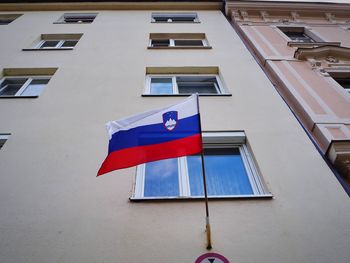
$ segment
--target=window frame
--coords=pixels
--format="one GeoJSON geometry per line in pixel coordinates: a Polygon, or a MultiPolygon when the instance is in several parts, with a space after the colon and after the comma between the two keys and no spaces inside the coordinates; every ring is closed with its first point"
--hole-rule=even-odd
{"type": "Polygon", "coordinates": [[[145,95],[156,96],[187,96],[193,93],[179,93],[178,85],[176,79],[178,77],[186,76],[191,77],[191,76],[200,77],[215,77],[217,82],[218,86],[215,87],[218,93],[199,93],[200,97],[201,95],[208,96],[213,96],[228,95],[222,83],[218,74],[147,74],[146,77],[146,85],[144,93],[145,95]],[[162,78],[167,79],[171,78],[172,80],[172,94],[152,94],[151,91],[151,82],[152,78],[162,78]]]}
{"type": "Polygon", "coordinates": [[[165,48],[207,48],[209,47],[208,43],[206,39],[194,39],[196,38],[191,39],[179,38],[174,38],[160,39],[154,38],[156,39],[150,39],[149,43],[149,47],[152,48],[156,49],[159,48],[159,49],[163,48],[167,49],[165,48]],[[176,46],[175,41],[201,41],[202,43],[202,45],[177,45],[176,46]],[[152,42],[156,40],[167,40],[169,41],[169,45],[167,46],[154,46],[152,42]]]}
{"type": "Polygon", "coordinates": [[[151,22],[154,23],[200,23],[198,16],[198,14],[194,12],[179,12],[175,13],[175,12],[173,13],[152,13],[151,16],[151,22]],[[171,17],[182,17],[180,16],[187,17],[191,17],[192,14],[193,16],[193,21],[173,21],[171,17]],[[165,21],[157,21],[155,18],[155,16],[159,16],[159,17],[163,16],[165,20],[168,16],[169,18],[165,21]]]}
{"type": "MultiPolygon", "coordinates": [[[[234,132],[202,132],[203,140],[203,145],[205,149],[214,148],[220,149],[227,148],[238,148],[253,192],[253,194],[247,195],[222,195],[208,196],[209,199],[240,199],[245,198],[249,199],[254,198],[272,198],[273,196],[268,190],[262,178],[254,161],[254,159],[246,143],[245,133],[242,131],[238,131],[234,132]]],[[[145,177],[145,172],[146,164],[137,165],[133,192],[130,200],[134,201],[151,200],[175,200],[204,199],[204,196],[191,196],[190,189],[190,183],[186,158],[186,156],[177,158],[178,166],[179,196],[170,196],[148,197],[144,197],[145,177]]]]}
{"type": "Polygon", "coordinates": [[[0,151],[10,136],[10,134],[6,133],[4,134],[0,133],[0,151]]]}
{"type": "MultiPolygon", "coordinates": [[[[40,94],[36,95],[25,95],[21,96],[22,92],[23,93],[33,80],[36,80],[47,79],[48,81],[47,85],[51,79],[52,76],[50,75],[34,75],[36,76],[30,75],[21,75],[19,76],[5,76],[0,79],[0,85],[7,79],[27,79],[17,91],[15,95],[0,95],[0,98],[34,98],[39,97],[40,94]]],[[[1,90],[1,86],[0,88],[1,90]]]]}
{"type": "Polygon", "coordinates": [[[296,25],[298,26],[275,25],[277,26],[273,26],[288,43],[289,46],[294,46],[315,45],[319,45],[323,43],[337,43],[335,42],[327,42],[325,41],[319,36],[314,32],[313,33],[312,28],[311,28],[307,26],[302,26],[296,25]],[[308,37],[314,41],[312,42],[300,42],[293,40],[289,37],[286,35],[285,31],[296,32],[302,32],[308,37]]]}
{"type": "Polygon", "coordinates": [[[342,85],[339,83],[337,79],[349,79],[350,82],[350,68],[345,68],[347,69],[342,69],[334,70],[330,69],[326,70],[326,71],[331,79],[335,86],[339,87],[339,89],[342,93],[345,92],[345,94],[350,95],[350,88],[346,88],[342,85]]]}
{"type": "Polygon", "coordinates": [[[10,24],[18,18],[24,14],[0,14],[0,25],[8,25],[10,24]],[[7,22],[2,22],[5,21],[7,22]]]}
{"type": "Polygon", "coordinates": [[[35,49],[44,50],[48,50],[53,49],[57,50],[58,49],[72,50],[78,44],[79,40],[80,39],[42,39],[35,47],[35,49]],[[44,43],[48,41],[58,41],[58,42],[55,47],[51,47],[43,48],[44,43]],[[76,41],[76,44],[74,46],[70,47],[63,47],[63,46],[66,41],[76,41]]]}
{"type": "Polygon", "coordinates": [[[65,13],[53,24],[90,24],[94,22],[98,14],[99,13],[65,13]],[[71,16],[73,19],[75,15],[77,18],[76,17],[77,21],[79,19],[79,15],[83,20],[84,16],[87,17],[90,15],[95,17],[90,21],[86,22],[78,22],[80,21],[74,22],[66,22],[66,16],[71,16]]]}

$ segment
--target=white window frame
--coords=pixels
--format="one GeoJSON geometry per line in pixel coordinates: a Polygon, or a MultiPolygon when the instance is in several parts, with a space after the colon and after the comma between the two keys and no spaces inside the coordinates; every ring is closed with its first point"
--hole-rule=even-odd
{"type": "Polygon", "coordinates": [[[0,79],[0,85],[7,79],[27,79],[21,87],[16,93],[15,95],[0,95],[0,99],[2,97],[37,97],[41,94],[37,95],[30,96],[24,95],[26,96],[21,96],[21,95],[33,80],[44,79],[48,79],[50,82],[51,76],[49,75],[42,75],[28,76],[22,75],[24,76],[6,76],[0,79]]]}
{"type": "MultiPolygon", "coordinates": [[[[271,193],[267,191],[266,187],[263,182],[256,166],[253,158],[246,144],[246,139],[244,131],[240,132],[202,132],[204,148],[238,148],[251,186],[253,191],[253,195],[235,195],[213,196],[209,196],[209,198],[260,198],[272,197],[271,193]]],[[[189,178],[186,157],[178,157],[179,185],[179,196],[144,197],[145,175],[145,164],[137,166],[134,190],[131,200],[166,199],[198,199],[205,198],[202,196],[191,196],[189,178]]]]}
{"type": "Polygon", "coordinates": [[[37,44],[35,48],[38,49],[73,49],[77,44],[79,40],[80,39],[43,39],[37,44]],[[55,47],[42,47],[46,41],[58,41],[58,42],[55,47]],[[73,47],[62,47],[62,45],[67,41],[75,41],[77,42],[75,46],[73,47]]]}
{"type": "Polygon", "coordinates": [[[154,38],[156,39],[150,39],[149,46],[150,47],[157,48],[157,46],[154,46],[152,43],[153,40],[169,40],[169,45],[167,46],[162,46],[162,48],[173,47],[180,47],[184,48],[188,47],[189,48],[194,47],[198,48],[203,47],[207,47],[209,46],[206,40],[207,39],[184,39],[178,38],[158,39],[154,38]],[[202,45],[175,45],[175,41],[201,41],[202,43],[202,45]]]}
{"type": "Polygon", "coordinates": [[[217,93],[200,93],[200,95],[207,94],[215,96],[216,95],[227,94],[224,89],[221,81],[219,76],[216,74],[149,74],[147,75],[146,76],[146,85],[145,94],[150,95],[160,95],[158,96],[167,95],[189,95],[186,93],[179,93],[176,77],[187,76],[192,77],[190,76],[203,77],[215,77],[218,84],[218,86],[214,85],[217,91],[217,93]],[[166,79],[171,78],[172,80],[172,89],[173,93],[171,94],[152,94],[151,91],[151,82],[152,78],[162,78],[166,79]]]}
{"type": "Polygon", "coordinates": [[[151,22],[154,23],[199,23],[198,14],[193,12],[194,13],[187,13],[183,12],[185,13],[152,13],[151,18],[151,22]],[[189,17],[193,16],[193,21],[174,21],[170,18],[173,17],[182,17],[180,16],[189,17]],[[168,21],[156,21],[155,16],[161,17],[162,16],[165,18],[170,17],[166,20],[168,21]]]}
{"type": "Polygon", "coordinates": [[[89,24],[93,23],[96,18],[98,14],[99,13],[65,13],[58,19],[58,21],[53,23],[58,24],[89,24]],[[66,16],[70,16],[70,17],[74,18],[74,15],[77,19],[78,20],[80,16],[82,20],[85,17],[94,16],[93,20],[90,22],[66,22],[66,16]]]}

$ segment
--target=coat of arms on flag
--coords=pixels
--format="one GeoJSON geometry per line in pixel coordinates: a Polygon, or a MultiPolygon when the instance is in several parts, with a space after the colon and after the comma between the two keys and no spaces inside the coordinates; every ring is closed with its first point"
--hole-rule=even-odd
{"type": "Polygon", "coordinates": [[[171,111],[167,112],[162,115],[163,119],[163,123],[166,129],[170,131],[171,131],[176,127],[178,120],[178,112],[176,111],[171,111]]]}

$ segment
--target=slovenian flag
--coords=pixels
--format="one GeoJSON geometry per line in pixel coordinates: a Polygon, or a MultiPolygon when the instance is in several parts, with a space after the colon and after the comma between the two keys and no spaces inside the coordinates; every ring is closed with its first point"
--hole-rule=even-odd
{"type": "Polygon", "coordinates": [[[107,173],[114,170],[125,168],[148,162],[164,159],[184,156],[198,153],[202,151],[202,147],[200,123],[198,108],[198,95],[196,94],[175,105],[168,107],[143,113],[116,121],[111,121],[106,124],[110,138],[108,155],[99,169],[97,176],[107,173]]]}

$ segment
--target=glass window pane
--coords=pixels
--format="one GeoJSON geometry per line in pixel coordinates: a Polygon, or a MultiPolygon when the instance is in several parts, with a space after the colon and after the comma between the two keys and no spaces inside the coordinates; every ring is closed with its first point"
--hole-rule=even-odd
{"type": "Polygon", "coordinates": [[[201,40],[175,40],[174,43],[175,41],[175,46],[203,46],[203,41],[201,40]]]}
{"type": "Polygon", "coordinates": [[[40,95],[40,94],[45,87],[49,81],[49,79],[35,79],[33,80],[32,80],[25,90],[21,93],[21,96],[36,96],[40,95]]]}
{"type": "MultiPolygon", "coordinates": [[[[208,195],[211,196],[240,195],[248,195],[253,194],[253,191],[238,148],[224,148],[222,149],[205,149],[205,164],[207,184],[208,195]]],[[[187,156],[188,164],[188,169],[190,181],[191,196],[203,196],[202,184],[201,182],[202,178],[201,160],[199,156],[187,156]]]]}
{"type": "Polygon", "coordinates": [[[218,88],[218,84],[216,78],[216,77],[209,76],[205,77],[191,76],[184,76],[180,77],[176,78],[178,89],[180,94],[184,94],[203,93],[216,94],[218,93],[217,86],[218,88]]]}
{"type": "Polygon", "coordinates": [[[169,39],[153,39],[152,42],[152,46],[155,47],[167,47],[171,44],[170,43],[169,39]]]}
{"type": "Polygon", "coordinates": [[[1,83],[0,92],[0,96],[14,96],[22,86],[27,80],[27,78],[7,78],[1,83]]]}
{"type": "Polygon", "coordinates": [[[335,81],[338,81],[336,82],[342,86],[342,87],[348,91],[350,91],[350,78],[334,78],[335,81]]]}
{"type": "Polygon", "coordinates": [[[41,44],[40,48],[55,48],[59,42],[58,40],[48,40],[44,41],[42,45],[41,44]]]}
{"type": "Polygon", "coordinates": [[[310,43],[315,42],[313,39],[304,33],[302,32],[285,32],[286,35],[292,40],[298,42],[310,43]]]}
{"type": "Polygon", "coordinates": [[[178,168],[178,162],[177,158],[173,159],[168,159],[154,162],[146,163],[145,166],[145,175],[144,196],[147,197],[175,196],[179,196],[179,191],[178,168]]]}
{"type": "Polygon", "coordinates": [[[62,45],[62,47],[74,47],[77,43],[79,41],[75,40],[66,40],[62,45]]]}
{"type": "Polygon", "coordinates": [[[151,81],[150,93],[153,94],[173,94],[172,79],[173,78],[152,78],[151,81]]]}

